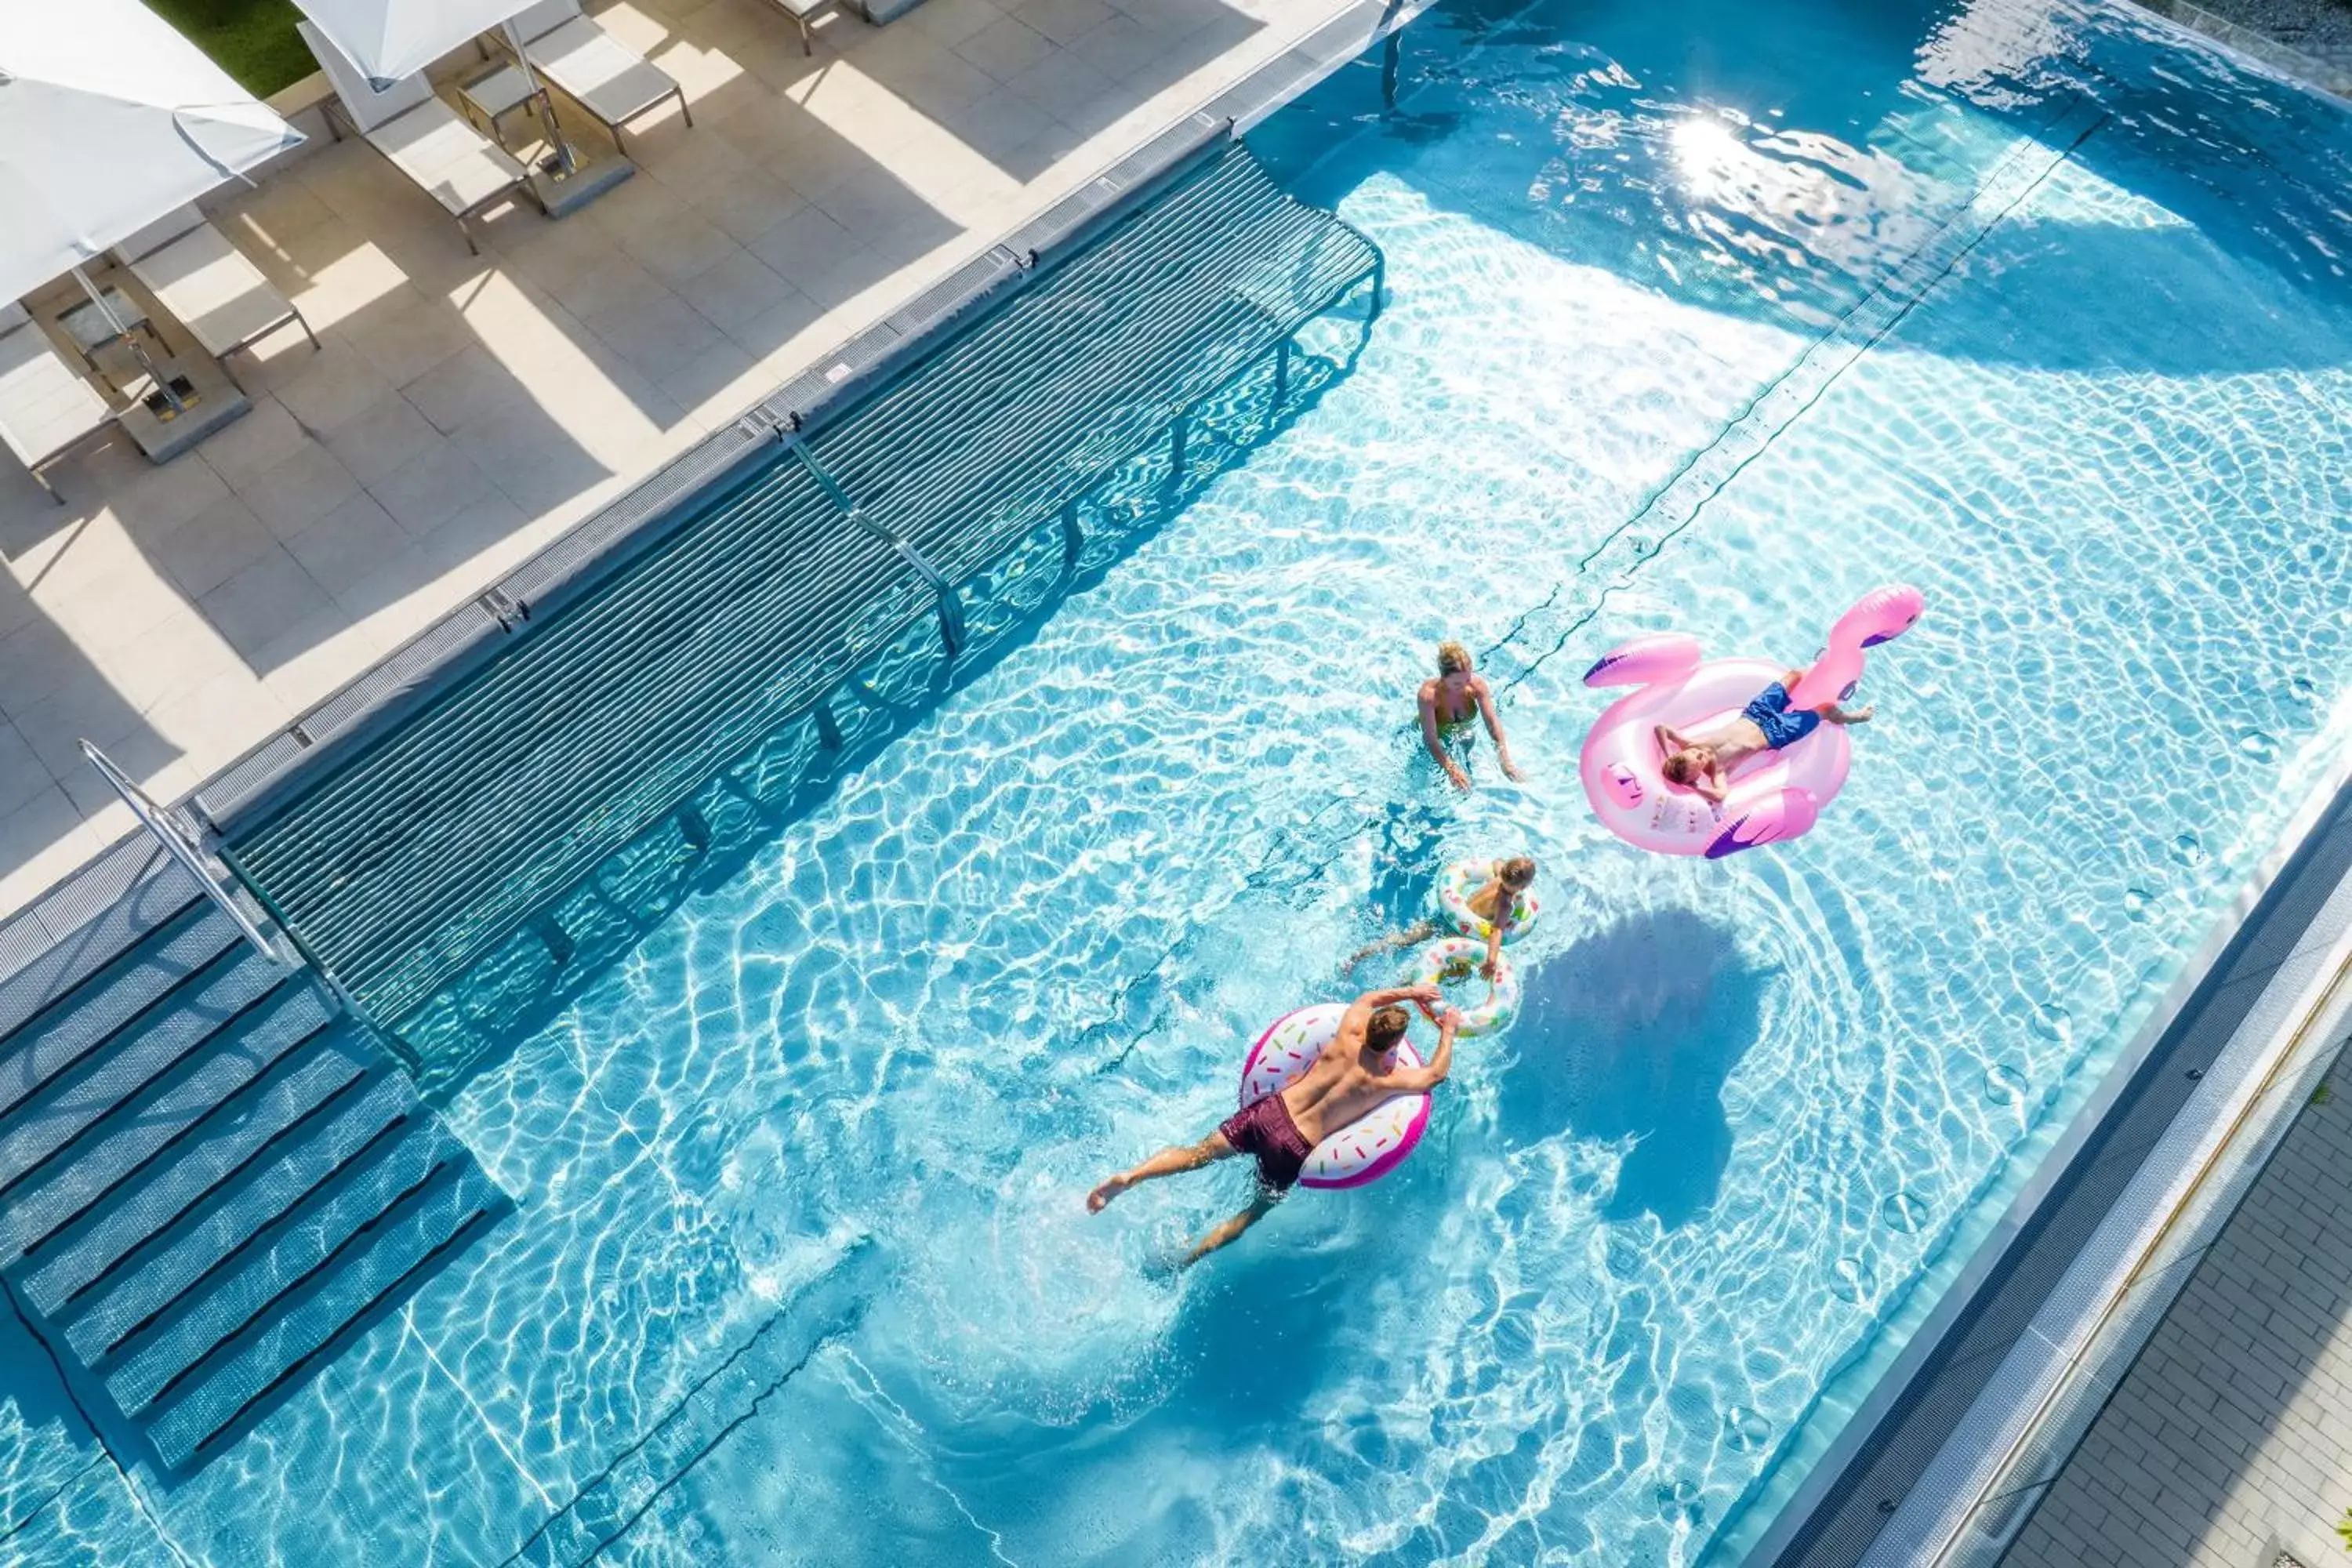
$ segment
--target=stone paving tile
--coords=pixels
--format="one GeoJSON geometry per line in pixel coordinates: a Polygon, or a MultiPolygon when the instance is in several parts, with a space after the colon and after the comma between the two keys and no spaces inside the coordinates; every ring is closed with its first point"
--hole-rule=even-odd
{"type": "Polygon", "coordinates": [[[317,437],[334,433],[369,411],[393,386],[381,372],[343,338],[329,337],[317,351],[301,341],[299,353],[283,353],[269,362],[271,367],[285,366],[283,374],[272,374],[271,393],[300,426],[317,437]]]}
{"type": "Polygon", "coordinates": [[[1000,82],[1007,82],[1054,54],[1053,43],[1021,19],[1003,15],[955,46],[956,53],[1000,82]]]}
{"type": "Polygon", "coordinates": [[[55,783],[46,765],[12,724],[0,723],[0,821],[31,803],[55,783]]]}
{"type": "Polygon", "coordinates": [[[764,0],[591,0],[609,28],[685,83],[697,123],[668,117],[630,139],[637,176],[562,223],[516,205],[476,226],[477,256],[445,216],[362,141],[326,142],[249,189],[220,192],[215,222],[303,311],[320,342],[281,331],[236,361],[253,408],[186,457],[159,469],[121,441],[93,443],[55,468],[67,508],[11,470],[0,478],[0,915],[19,907],[128,826],[72,744],[87,733],[160,794],[173,796],[745,405],[1338,11],[1338,0],[929,0],[888,27],[829,13],[811,57],[764,0]]]}
{"type": "Polygon", "coordinates": [[[306,439],[294,452],[243,487],[238,494],[256,517],[280,541],[307,531],[359,490],[358,481],[332,453],[314,439],[306,439]]]}
{"type": "Polygon", "coordinates": [[[0,902],[20,908],[100,849],[105,842],[86,824],[79,809],[60,785],[52,784],[34,799],[0,818],[0,902]]]}
{"type": "Polygon", "coordinates": [[[266,397],[257,400],[251,411],[206,440],[199,449],[200,455],[230,489],[241,489],[297,452],[307,438],[300,426],[276,399],[266,397]]]}
{"type": "Polygon", "coordinates": [[[677,284],[677,296],[717,327],[726,331],[765,315],[792,300],[799,291],[754,255],[738,247],[710,268],[677,284]]]}
{"type": "Polygon", "coordinates": [[[363,488],[376,484],[408,466],[444,439],[398,391],[387,390],[380,394],[362,413],[324,437],[324,444],[363,488]]]}

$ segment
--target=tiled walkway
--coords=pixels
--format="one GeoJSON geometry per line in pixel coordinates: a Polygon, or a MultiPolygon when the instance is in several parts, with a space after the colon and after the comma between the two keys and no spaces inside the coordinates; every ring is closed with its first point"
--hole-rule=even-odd
{"type": "Polygon", "coordinates": [[[56,507],[18,468],[0,469],[0,914],[19,907],[132,825],[74,745],[88,736],[162,798],[173,799],[709,430],[1330,17],[1339,0],[934,0],[884,29],[830,16],[813,59],[763,0],[626,0],[600,13],[606,26],[683,81],[696,123],[668,114],[631,128],[639,176],[561,223],[523,205],[492,212],[477,258],[438,209],[361,142],[330,144],[226,205],[220,226],[302,309],[325,345],[316,353],[290,328],[233,363],[256,407],[190,455],[157,469],[120,439],[49,471],[68,504],[56,507]]]}
{"type": "Polygon", "coordinates": [[[2352,1061],[2340,1061],[2195,1274],[2009,1554],[2010,1568],[2270,1568],[2282,1550],[2308,1564],[2342,1560],[2333,1528],[2352,1503],[2352,1061]]]}

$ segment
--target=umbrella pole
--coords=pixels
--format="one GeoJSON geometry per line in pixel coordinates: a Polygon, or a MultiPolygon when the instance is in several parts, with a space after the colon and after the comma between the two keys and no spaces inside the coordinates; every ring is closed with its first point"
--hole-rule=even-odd
{"type": "Polygon", "coordinates": [[[126,343],[141,367],[153,382],[170,406],[176,412],[184,412],[186,405],[173,387],[168,377],[156,366],[141,343],[116,314],[100,289],[80,265],[77,264],[70,270],[87,296],[119,338],[126,343]]]}
{"type": "Polygon", "coordinates": [[[529,90],[536,99],[541,121],[562,174],[568,176],[577,171],[578,162],[575,152],[562,134],[555,115],[551,97],[539,80],[527,57],[523,39],[510,17],[503,25],[504,33],[529,90]]]}

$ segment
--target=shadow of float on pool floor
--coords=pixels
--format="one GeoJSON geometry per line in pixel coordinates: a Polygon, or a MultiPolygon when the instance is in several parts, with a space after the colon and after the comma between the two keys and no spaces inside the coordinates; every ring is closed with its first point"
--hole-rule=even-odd
{"type": "Polygon", "coordinates": [[[1728,929],[1685,910],[1664,910],[1629,917],[1536,966],[1524,975],[1522,1013],[1509,1037],[1516,1058],[1502,1078],[1496,1128],[1507,1146],[1536,1142],[1562,1134],[1610,1142],[1634,1139],[1601,1216],[1614,1222],[1649,1212],[1669,1231],[1691,1221],[1715,1203],[1732,1142],[1720,1092],[1733,1069],[1757,1040],[1765,994],[1776,973],[1746,961],[1728,929]]]}

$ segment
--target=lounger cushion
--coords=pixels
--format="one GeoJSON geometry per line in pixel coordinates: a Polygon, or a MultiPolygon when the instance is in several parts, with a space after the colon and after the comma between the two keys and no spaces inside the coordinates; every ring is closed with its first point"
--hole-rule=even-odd
{"type": "Polygon", "coordinates": [[[184,325],[209,354],[221,357],[295,317],[290,305],[257,268],[213,226],[205,224],[160,249],[131,263],[131,269],[173,317],[184,325]]]}
{"type": "Polygon", "coordinates": [[[192,205],[184,205],[172,210],[155,221],[126,237],[112,247],[112,254],[119,262],[129,264],[162,248],[205,224],[205,216],[192,205]]]}
{"type": "Polygon", "coordinates": [[[533,67],[607,125],[616,125],[636,116],[678,90],[676,80],[606,34],[595,22],[576,16],[526,45],[525,50],[533,67]]]}
{"type": "Polygon", "coordinates": [[[104,398],[68,363],[39,328],[27,321],[0,335],[0,438],[28,469],[47,460],[107,423],[112,415],[104,398]]]}
{"type": "Polygon", "coordinates": [[[437,96],[368,132],[367,139],[413,181],[432,195],[451,215],[461,216],[526,178],[524,165],[483,136],[437,96]]]}
{"type": "Polygon", "coordinates": [[[533,4],[516,13],[509,20],[519,36],[527,41],[534,40],[582,15],[576,0],[537,0],[533,4]]]}

